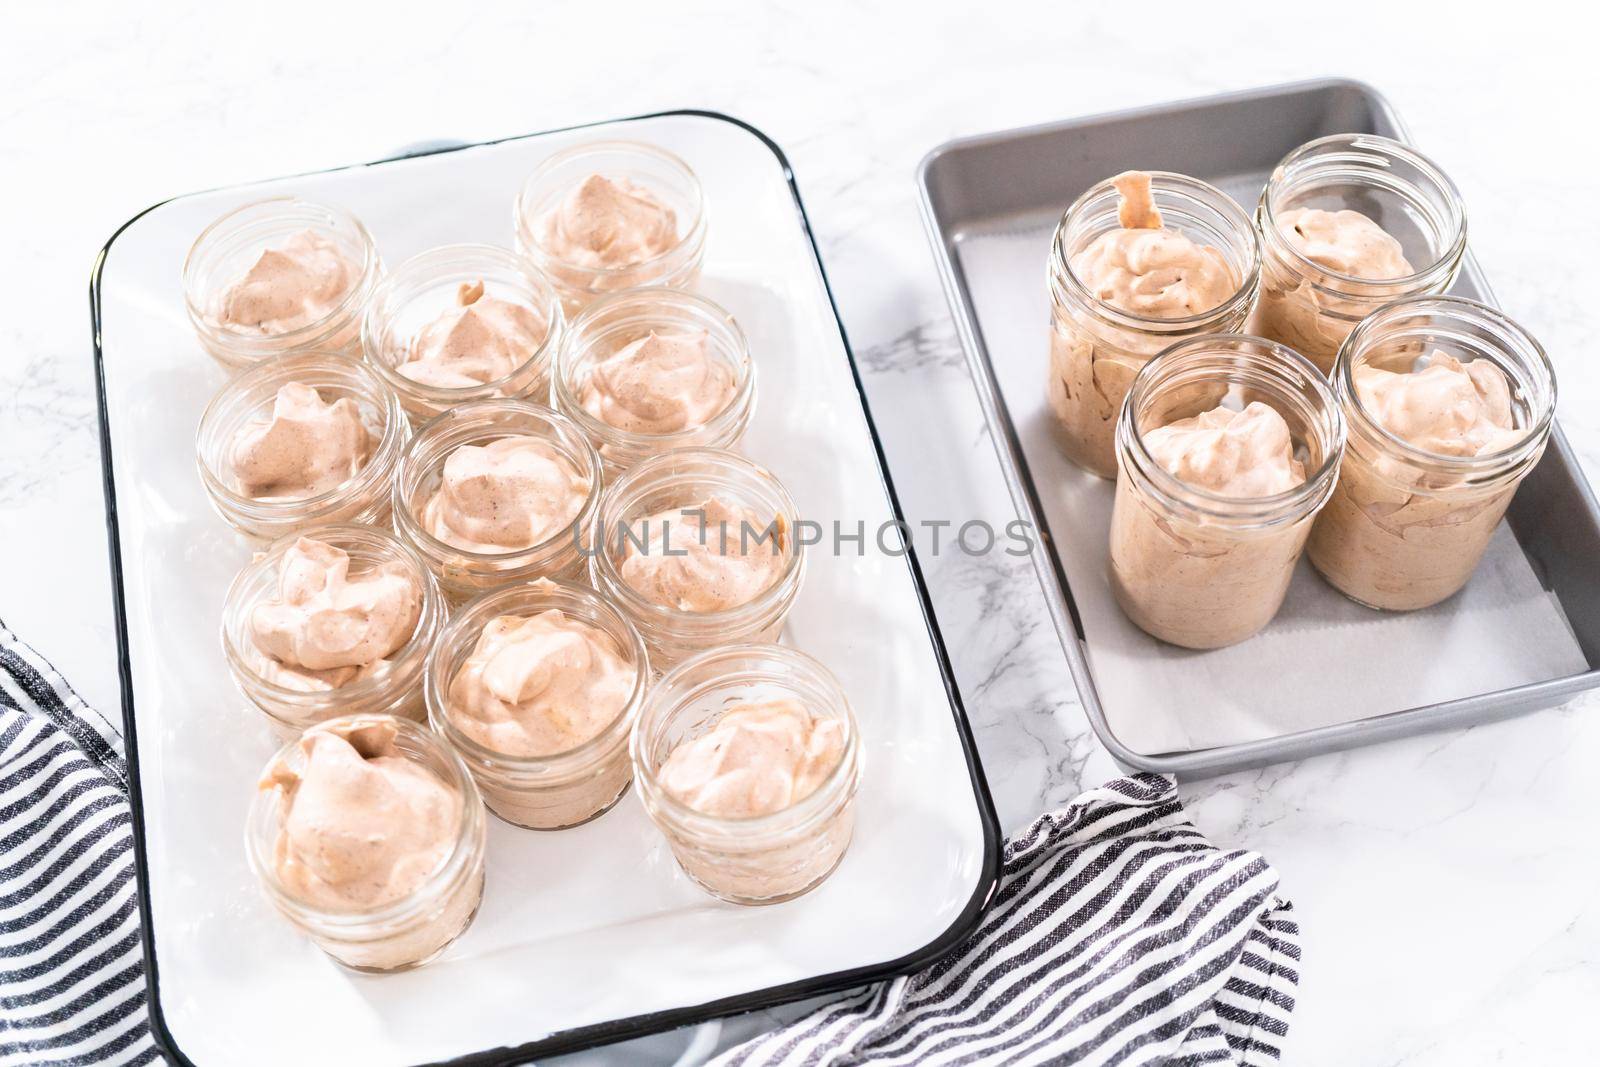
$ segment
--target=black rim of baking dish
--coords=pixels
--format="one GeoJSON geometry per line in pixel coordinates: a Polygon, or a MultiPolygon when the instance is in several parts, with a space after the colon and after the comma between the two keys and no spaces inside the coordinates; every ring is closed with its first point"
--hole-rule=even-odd
{"type": "MultiPolygon", "coordinates": [[[[766,988],[689,1007],[670,1009],[557,1032],[519,1046],[486,1050],[437,1062],[462,1067],[510,1064],[653,1034],[718,1018],[848,989],[920,968],[960,942],[976,929],[998,885],[1001,847],[999,825],[948,654],[914,547],[907,543],[905,555],[929,637],[933,645],[973,789],[983,835],[983,854],[977,887],[955,922],[932,942],[898,959],[766,988]]],[[[101,454],[122,713],[129,777],[130,803],[142,945],[148,985],[148,1011],[152,1035],[164,1053],[180,1064],[193,1064],[176,1044],[161,1013],[158,963],[154,947],[124,587],[102,343],[101,280],[107,256],[117,238],[144,215],[172,201],[168,199],[143,210],[119,227],[98,253],[90,278],[90,303],[101,454]]],[[[424,148],[369,163],[332,168],[295,176],[302,177],[619,123],[678,116],[706,118],[727,123],[748,132],[768,148],[779,162],[844,348],[878,464],[880,479],[896,522],[905,522],[856,359],[839,313],[791,165],[779,145],[754,125],[717,111],[680,109],[599,121],[489,141],[424,148]]]]}

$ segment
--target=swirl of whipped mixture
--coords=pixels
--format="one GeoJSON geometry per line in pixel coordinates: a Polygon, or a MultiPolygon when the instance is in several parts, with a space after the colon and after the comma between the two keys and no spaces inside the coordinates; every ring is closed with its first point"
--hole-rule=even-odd
{"type": "Polygon", "coordinates": [[[541,312],[524,304],[487,295],[482,280],[460,285],[457,295],[457,307],[446,310],[419,332],[409,346],[406,362],[397,365],[396,372],[420,384],[440,388],[463,388],[494,382],[509,377],[535,355],[547,335],[549,324],[541,312]]]}
{"type": "Polygon", "coordinates": [[[522,757],[546,756],[571,750],[599,735],[625,709],[636,675],[606,633],[555,608],[530,617],[506,615],[493,618],[482,631],[471,654],[449,685],[448,712],[454,725],[467,736],[495,752],[522,757]]]}
{"type": "Polygon", "coordinates": [[[704,502],[651,515],[638,523],[644,543],[643,549],[630,537],[626,539],[626,554],[620,569],[623,581],[650,602],[682,612],[702,613],[731,610],[754,600],[778,581],[786,566],[785,550],[787,531],[781,515],[765,523],[752,512],[714,496],[704,502]]]}
{"type": "Polygon", "coordinates": [[[1277,221],[1278,232],[1303,256],[1328,270],[1349,276],[1371,280],[1402,278],[1415,272],[1405,257],[1400,242],[1363,213],[1348,208],[1331,212],[1321,209],[1291,209],[1281,213],[1277,221]]]}
{"type": "Polygon", "coordinates": [[[1445,352],[1434,351],[1422,369],[1400,374],[1362,363],[1351,374],[1360,403],[1385,429],[1418,448],[1437,455],[1459,457],[1476,456],[1509,448],[1525,435],[1514,426],[1509,382],[1504,372],[1490,359],[1476,359],[1463,363],[1445,352]]]}
{"type": "Polygon", "coordinates": [[[289,501],[309,498],[332,490],[358,474],[377,444],[375,435],[364,424],[355,401],[346,396],[326,404],[315,388],[293,381],[278,389],[270,416],[253,420],[237,431],[227,455],[238,493],[260,501],[289,501]]]}
{"type": "Polygon", "coordinates": [[[218,323],[238,331],[273,336],[299,329],[327,317],[344,300],[359,279],[360,265],[352,260],[333,239],[310,229],[298,232],[281,245],[263,250],[250,268],[227,287],[216,300],[214,317],[218,323]]]}
{"type": "Polygon", "coordinates": [[[1165,227],[1151,195],[1151,176],[1144,172],[1129,171],[1111,180],[1120,194],[1119,227],[1098,236],[1070,259],[1071,271],[1096,298],[1122,311],[1148,318],[1169,319],[1199,315],[1222,304],[1239,288],[1239,281],[1220,250],[1198,244],[1182,233],[1165,227]]]}
{"type": "Polygon", "coordinates": [[[500,438],[485,445],[463,445],[454,450],[445,461],[440,487],[422,508],[419,518],[427,532],[458,549],[483,552],[506,552],[530,548],[549,539],[576,519],[590,493],[589,481],[560,450],[539,438],[525,435],[500,438]]]}
{"type": "Polygon", "coordinates": [[[736,390],[733,370],[711,352],[709,334],[704,330],[693,333],[651,333],[592,365],[578,389],[580,405],[594,418],[624,431],[643,434],[666,434],[702,426],[728,406],[736,390]]]}
{"type": "Polygon", "coordinates": [[[456,841],[463,803],[462,795],[425,766],[406,757],[397,746],[392,723],[341,723],[309,730],[298,744],[306,759],[298,771],[283,760],[268,767],[259,788],[281,790],[281,822],[273,854],[277,879],[291,897],[312,907],[341,912],[366,911],[399,901],[419,888],[445,861],[456,841]]]}
{"type": "Polygon", "coordinates": [[[544,252],[565,264],[590,269],[614,269],[635,265],[664,254],[679,243],[676,213],[650,190],[621,177],[612,178],[591,173],[538,222],[539,244],[544,252]]]}
{"type": "MultiPolygon", "coordinates": [[[[1521,480],[1463,478],[1446,471],[1430,471],[1396,449],[1371,442],[1353,432],[1333,494],[1312,531],[1309,548],[1310,561],[1332,585],[1363,604],[1389,610],[1413,610],[1437,603],[1458,591],[1472,575],[1521,480]]],[[[1515,427],[1509,380],[1492,360],[1482,358],[1464,362],[1436,350],[1419,369],[1397,373],[1359,362],[1351,374],[1360,408],[1392,434],[1419,449],[1438,456],[1463,458],[1491,454],[1515,446],[1529,431],[1515,427]]]]}
{"type": "Polygon", "coordinates": [[[1162,468],[1189,485],[1231,498],[1254,498],[1272,496],[1292,489],[1306,481],[1303,465],[1294,456],[1294,448],[1288,424],[1274,408],[1254,400],[1238,412],[1220,406],[1148,431],[1144,436],[1146,447],[1162,468]]]}
{"type": "MultiPolygon", "coordinates": [[[[1069,271],[1095,299],[1121,312],[1147,319],[1168,320],[1215,314],[1184,327],[1186,332],[1229,331],[1236,328],[1244,309],[1224,307],[1242,281],[1220,249],[1198,244],[1177,230],[1165,228],[1151,194],[1151,175],[1128,171],[1111,180],[1120,195],[1117,229],[1100,234],[1069,259],[1069,271]]],[[[1137,373],[1152,357],[1183,334],[1106,323],[1100,313],[1081,307],[1082,300],[1053,300],[1046,398],[1056,422],[1058,442],[1071,461],[1104,478],[1116,477],[1115,427],[1119,411],[1137,373]]]]}
{"type": "Polygon", "coordinates": [[[837,718],[815,716],[793,697],[782,697],[737,704],[720,716],[708,732],[676,745],[659,769],[663,790],[698,813],[728,818],[750,818],[773,814],[795,805],[815,793],[841,761],[845,746],[845,724],[837,718]]]}
{"type": "Polygon", "coordinates": [[[281,685],[310,692],[336,689],[380,671],[389,656],[411,639],[421,612],[421,588],[402,561],[390,561],[352,577],[348,552],[323,542],[302,536],[285,554],[280,564],[277,595],[255,606],[249,621],[251,637],[262,658],[257,667],[264,677],[281,685]]]}

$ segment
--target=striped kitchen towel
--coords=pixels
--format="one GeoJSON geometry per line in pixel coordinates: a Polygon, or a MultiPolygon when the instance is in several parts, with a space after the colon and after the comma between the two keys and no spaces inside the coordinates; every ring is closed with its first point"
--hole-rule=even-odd
{"type": "MultiPolygon", "coordinates": [[[[1187,821],[1170,778],[1144,775],[1112,781],[1032,823],[1006,845],[1001,883],[978,933],[924,971],[838,997],[801,1021],[725,1052],[720,1065],[1275,1063],[1293,1005],[1300,948],[1289,905],[1276,898],[1277,875],[1256,853],[1217,850],[1187,821]]],[[[0,624],[0,1065],[147,1064],[159,1058],[148,1031],[134,889],[125,761],[118,731],[79,698],[52,667],[0,624]]]]}
{"type": "Polygon", "coordinates": [[[47,663],[0,623],[0,1064],[51,1067],[86,1064],[147,1064],[159,1057],[147,1028],[143,958],[139,940],[125,765],[119,732],[85,703],[47,663]]]}
{"type": "Polygon", "coordinates": [[[1216,849],[1187,821],[1171,778],[1148,774],[1111,781],[1059,811],[1044,815],[1008,842],[993,907],[970,940],[923,971],[841,996],[789,1026],[734,1047],[716,1061],[718,1067],[920,1064],[1268,1064],[1277,1062],[1298,983],[1298,929],[1289,904],[1276,897],[1277,875],[1257,853],[1216,849]]]}

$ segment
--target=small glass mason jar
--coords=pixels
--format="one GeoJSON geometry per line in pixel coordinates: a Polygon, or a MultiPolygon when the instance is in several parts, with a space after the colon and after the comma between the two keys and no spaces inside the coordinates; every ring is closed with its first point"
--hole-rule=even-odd
{"type": "Polygon", "coordinates": [[[654,285],[687,291],[698,283],[704,259],[708,214],[702,186],[687,162],[662,148],[640,142],[606,141],[576,145],[548,157],[526,181],[515,202],[513,212],[516,247],[548,277],[560,293],[569,316],[574,315],[595,298],[621,290],[654,285]],[[621,178],[647,189],[676,214],[678,243],[653,257],[639,262],[606,267],[569,262],[541,243],[541,228],[546,217],[561,206],[564,199],[587,178],[596,174],[613,179],[621,178]]]}
{"type": "Polygon", "coordinates": [[[626,792],[633,776],[627,741],[650,684],[651,670],[644,644],[635,627],[612,604],[591,589],[568,582],[537,581],[497,590],[473,599],[449,621],[430,656],[426,683],[429,718],[433,730],[461,756],[478,783],[489,809],[506,821],[527,829],[556,830],[583,824],[610,810],[626,792]],[[464,733],[450,713],[449,690],[489,622],[503,614],[528,617],[553,609],[604,634],[634,673],[633,687],[620,713],[596,736],[569,750],[543,756],[519,756],[496,751],[464,733]]]}
{"type": "Polygon", "coordinates": [[[1467,228],[1464,206],[1454,184],[1433,162],[1400,142],[1373,134],[1341,134],[1313,140],[1290,153],[1274,168],[1255,212],[1262,245],[1262,291],[1249,330],[1297,350],[1330,375],[1341,344],[1359,321],[1383,305],[1406,296],[1444,293],[1454,281],[1466,250],[1467,228]],[[1414,272],[1402,277],[1374,280],[1337,272],[1310,259],[1287,239],[1280,227],[1283,214],[1294,209],[1357,210],[1398,241],[1414,272]]]}
{"type": "Polygon", "coordinates": [[[196,453],[200,477],[215,511],[234,528],[256,542],[270,542],[309,525],[332,522],[385,525],[389,522],[390,483],[411,428],[397,397],[369,367],[354,358],[334,352],[308,352],[285,356],[254,367],[225,383],[204,409],[197,432],[196,453]],[[347,397],[357,405],[363,423],[376,442],[369,457],[355,476],[326,492],[299,499],[258,499],[239,493],[230,458],[235,437],[251,422],[270,418],[279,388],[293,382],[314,388],[326,404],[347,397]]]}
{"type": "Polygon", "coordinates": [[[227,369],[235,371],[286,353],[311,348],[344,352],[359,357],[362,313],[384,269],[375,242],[365,226],[348,211],[287,196],[279,196],[242,206],[217,219],[201,233],[187,255],[182,272],[187,313],[206,351],[227,369]],[[291,330],[274,334],[245,332],[219,321],[217,302],[226,287],[245,274],[262,252],[307,229],[333,241],[357,272],[349,291],[322,317],[291,330]]]}
{"type": "Polygon", "coordinates": [[[1266,626],[1280,608],[1315,515],[1333,491],[1345,438],[1344,421],[1327,381],[1307,359],[1281,345],[1245,335],[1212,335],[1189,339],[1172,346],[1143,368],[1135,380],[1118,422],[1119,469],[1110,534],[1110,573],[1113,592],[1128,618],[1147,633],[1171,644],[1194,649],[1215,649],[1241,642],[1266,626]],[[1295,457],[1307,475],[1301,485],[1268,497],[1242,498],[1223,495],[1186,483],[1167,471],[1146,448],[1145,433],[1220,406],[1239,410],[1252,401],[1268,404],[1287,422],[1295,457]]]}
{"type": "MultiPolygon", "coordinates": [[[[654,668],[662,672],[697,652],[735,643],[776,641],[799,592],[804,577],[804,553],[795,536],[799,514],[786,489],[770,471],[735,453],[716,449],[684,449],[658,455],[636,466],[607,490],[597,522],[590,562],[591,584],[634,622],[643,637],[654,668]],[[642,529],[647,519],[665,513],[691,513],[713,496],[756,516],[755,522],[771,524],[758,529],[725,530],[729,546],[742,537],[756,551],[776,550],[783,555],[783,567],[775,582],[747,603],[725,610],[694,612],[663,605],[644,596],[624,579],[622,569],[628,548],[648,539],[650,531],[642,529]]],[[[668,544],[668,555],[682,554],[668,544]]]]}
{"type": "MultiPolygon", "coordinates": [[[[485,887],[486,821],[478,789],[460,758],[423,726],[385,715],[355,714],[328,721],[313,729],[343,733],[375,725],[391,725],[395,731],[394,746],[404,758],[421,765],[462,797],[461,813],[452,847],[437,868],[416,889],[401,899],[369,910],[334,911],[299,900],[281,880],[276,866],[283,819],[282,790],[258,787],[247,816],[245,840],[248,861],[271,903],[294,925],[335,961],[357,972],[384,973],[412,969],[432,961],[467,930],[478,912],[485,887]]],[[[266,765],[299,771],[308,759],[298,738],[290,741],[266,765]]]]}
{"type": "Polygon", "coordinates": [[[415,549],[438,579],[450,604],[457,605],[483,592],[512,583],[542,578],[583,578],[588,568],[586,556],[603,492],[602,464],[587,438],[572,422],[550,409],[526,400],[497,399],[471,402],[446,411],[420,428],[400,459],[393,485],[394,527],[403,540],[415,549]],[[460,446],[484,446],[504,437],[534,437],[560,454],[588,482],[588,492],[575,518],[557,532],[528,548],[481,550],[458,547],[432,534],[422,519],[425,506],[442,487],[445,462],[460,446]]]}
{"type": "Polygon", "coordinates": [[[526,398],[548,404],[550,369],[565,328],[559,295],[525,257],[493,245],[459,244],[434,248],[409,258],[379,283],[368,305],[362,325],[362,347],[365,358],[396,393],[416,425],[463,402],[498,397],[526,398]],[[443,314],[462,309],[457,297],[462,287],[482,282],[485,297],[495,297],[529,307],[548,323],[545,336],[527,360],[501,379],[462,387],[443,387],[419,382],[397,371],[410,357],[417,334],[443,314]]]}
{"type": "Polygon", "coordinates": [[[381,713],[419,722],[426,721],[426,704],[422,687],[428,653],[445,622],[447,610],[440,588],[417,554],[389,531],[367,526],[334,524],[309,528],[289,535],[272,545],[239,572],[225,595],[221,631],[224,659],[239,691],[266,716],[280,735],[291,737],[324,720],[349,713],[381,713]],[[270,657],[255,643],[251,619],[257,607],[277,595],[283,559],[301,537],[316,539],[348,553],[352,578],[392,562],[400,562],[421,591],[420,615],[409,639],[387,657],[385,668],[333,689],[296,688],[271,679],[263,669],[270,657]]]}
{"type": "Polygon", "coordinates": [[[646,813],[665,837],[680,867],[691,880],[716,897],[738,904],[759,905],[791,900],[815,888],[837,868],[852,838],[855,800],[862,774],[863,752],[856,719],[835,676],[817,660],[793,648],[772,644],[742,644],[708,651],[687,660],[662,677],[648,697],[633,732],[631,744],[635,782],[646,813]],[[666,792],[659,771],[676,746],[709,732],[727,710],[742,703],[777,697],[795,699],[814,716],[844,723],[843,749],[840,760],[816,791],[789,807],[766,815],[740,818],[705,814],[666,792]]]}
{"type": "Polygon", "coordinates": [[[1109,179],[1090,188],[1064,212],[1053,238],[1047,274],[1051,301],[1051,332],[1046,396],[1054,417],[1055,438],[1068,459],[1101,478],[1117,477],[1116,426],[1122,403],[1139,369],[1172,343],[1197,335],[1240,330],[1257,295],[1259,259],[1256,236],[1249,216],[1225,193],[1198,179],[1170,172],[1151,172],[1151,195],[1167,229],[1177,231],[1199,245],[1216,249],[1225,260],[1238,287],[1226,300],[1207,311],[1185,317],[1155,318],[1125,311],[1098,297],[1073,271],[1072,260],[1100,236],[1118,229],[1122,196],[1109,179]]]}
{"type": "Polygon", "coordinates": [[[1454,297],[1418,297],[1395,302],[1368,316],[1347,338],[1334,371],[1334,389],[1350,430],[1337,488],[1314,526],[1307,551],[1312,565],[1336,588],[1355,601],[1377,609],[1403,611],[1432,606],[1457,592],[1469,580],[1521,481],[1541,459],[1553,424],[1556,390],[1553,368],[1539,343],[1505,314],[1482,303],[1454,297]],[[1362,402],[1355,386],[1355,371],[1364,365],[1405,374],[1435,351],[1463,361],[1490,359],[1508,378],[1513,426],[1523,435],[1508,448],[1473,456],[1444,456],[1424,450],[1389,432],[1362,402]]]}
{"type": "Polygon", "coordinates": [[[579,425],[595,444],[610,473],[620,473],[648,456],[686,447],[737,448],[753,418],[756,402],[756,371],[745,334],[729,312],[703,296],[653,287],[616,294],[596,302],[574,320],[556,360],[552,386],[553,405],[579,425]],[[587,411],[582,403],[583,387],[596,364],[653,332],[695,332],[703,330],[708,334],[710,355],[726,365],[733,377],[734,393],[725,407],[703,424],[664,434],[638,433],[613,426],[587,411]]]}

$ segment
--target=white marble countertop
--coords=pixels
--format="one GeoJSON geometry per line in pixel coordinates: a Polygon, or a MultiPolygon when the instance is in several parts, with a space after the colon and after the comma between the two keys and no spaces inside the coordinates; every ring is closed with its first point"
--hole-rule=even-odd
{"type": "MultiPolygon", "coordinates": [[[[1012,517],[914,205],[913,167],[931,147],[956,136],[1316,75],[1366,79],[1390,96],[1421,145],[1456,177],[1472,214],[1472,242],[1505,307],[1546,343],[1561,378],[1560,417],[1593,480],[1600,474],[1600,366],[1589,351],[1600,261],[1567,227],[1591,212],[1600,146],[1575,132],[1600,88],[1588,40],[1538,4],[1517,4],[1516,21],[1459,11],[1448,19],[1398,4],[1349,3],[1317,27],[1266,27],[1246,4],[1147,5],[1125,19],[1060,3],[878,10],[808,3],[721,5],[472,4],[348,11],[334,4],[168,5],[160,20],[129,4],[35,5],[8,14],[0,55],[0,167],[5,182],[0,444],[0,615],[103,709],[118,705],[85,288],[93,255],[118,224],[153,202],[186,191],[381,157],[403,144],[441,137],[476,140],[673,107],[721,109],[762,127],[791,157],[909,517],[1012,517]]],[[[1508,721],[1183,786],[1196,820],[1217,842],[1260,849],[1279,869],[1305,929],[1303,984],[1286,1057],[1291,1064],[1553,1062],[1590,1047],[1586,1015],[1600,999],[1600,843],[1589,820],[1600,807],[1600,698],[1508,721]]],[[[942,555],[927,572],[1006,829],[1117,771],[1086,725],[1028,561],[942,555]]],[[[602,1051],[593,1061],[671,1059],[682,1035],[602,1051]]]]}

